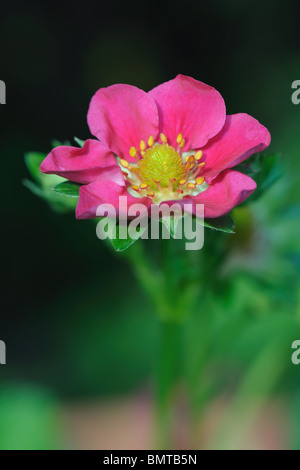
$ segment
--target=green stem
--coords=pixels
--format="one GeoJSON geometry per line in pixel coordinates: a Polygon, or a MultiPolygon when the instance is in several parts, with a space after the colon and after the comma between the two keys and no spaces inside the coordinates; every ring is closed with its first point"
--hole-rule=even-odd
{"type": "Polygon", "coordinates": [[[178,366],[180,362],[180,353],[182,326],[180,323],[168,321],[160,322],[160,339],[157,362],[156,379],[156,422],[157,426],[156,431],[156,448],[161,449],[172,449],[173,436],[172,433],[175,415],[174,398],[176,381],[178,376],[178,366]]]}
{"type": "Polygon", "coordinates": [[[155,389],[156,407],[156,448],[163,449],[172,449],[172,432],[175,414],[174,397],[175,387],[178,376],[178,367],[181,357],[181,344],[183,325],[179,319],[182,318],[178,305],[175,286],[173,286],[172,271],[170,265],[170,240],[165,240],[161,239],[161,264],[160,269],[155,268],[148,257],[142,243],[136,243],[126,254],[128,259],[141,286],[153,302],[159,319],[160,333],[156,372],[156,385],[155,389]]]}
{"type": "Polygon", "coordinates": [[[164,272],[157,270],[153,265],[146,254],[142,243],[139,241],[122,255],[124,256],[130,264],[133,271],[139,283],[146,295],[150,298],[154,305],[159,318],[164,320],[170,317],[170,306],[167,299],[164,272]]]}

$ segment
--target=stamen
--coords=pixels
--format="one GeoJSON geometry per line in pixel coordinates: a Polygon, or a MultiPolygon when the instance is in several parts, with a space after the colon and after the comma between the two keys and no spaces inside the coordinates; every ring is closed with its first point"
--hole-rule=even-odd
{"type": "Polygon", "coordinates": [[[180,143],[179,145],[181,149],[182,148],[185,146],[185,139],[183,138],[180,143]]]}
{"type": "Polygon", "coordinates": [[[134,157],[132,158],[136,157],[137,151],[137,149],[136,148],[132,146],[133,147],[130,147],[129,153],[131,157],[134,157]]]}
{"type": "Polygon", "coordinates": [[[153,135],[150,135],[149,139],[148,140],[148,146],[151,147],[154,145],[154,140],[153,135]]]}
{"type": "Polygon", "coordinates": [[[193,155],[189,155],[185,158],[185,162],[190,163],[194,163],[194,157],[193,155]]]}
{"type": "Polygon", "coordinates": [[[143,190],[147,188],[148,188],[148,184],[144,183],[140,184],[140,189],[143,190]]]}
{"type": "Polygon", "coordinates": [[[160,133],[160,138],[163,143],[167,143],[167,139],[166,136],[162,133],[160,133]]]}
{"type": "Polygon", "coordinates": [[[183,137],[182,133],[179,133],[176,140],[179,145],[183,139],[183,137]]]}
{"type": "Polygon", "coordinates": [[[198,161],[202,158],[203,154],[204,153],[200,150],[196,152],[194,157],[196,161],[198,161]]]}
{"type": "Polygon", "coordinates": [[[187,162],[186,164],[185,162],[185,172],[186,178],[188,174],[191,169],[194,165],[191,163],[187,162]]]}
{"type": "Polygon", "coordinates": [[[179,184],[182,185],[186,184],[187,180],[188,179],[183,179],[179,181],[179,184]]]}
{"type": "Polygon", "coordinates": [[[140,149],[141,151],[145,151],[147,147],[147,146],[144,140],[141,140],[140,143],[140,149]]]}
{"type": "Polygon", "coordinates": [[[199,177],[197,178],[196,179],[196,183],[197,185],[201,185],[204,181],[204,177],[199,177]]]}
{"type": "Polygon", "coordinates": [[[196,178],[200,172],[201,171],[201,167],[199,165],[196,170],[197,171],[194,171],[193,177],[196,178]]]}
{"type": "Polygon", "coordinates": [[[187,188],[191,189],[195,189],[196,185],[193,183],[191,182],[187,184],[187,188]]]}
{"type": "Polygon", "coordinates": [[[198,164],[194,172],[193,177],[196,178],[199,173],[200,173],[201,169],[205,164],[205,162],[201,162],[203,163],[198,164]]]}
{"type": "Polygon", "coordinates": [[[135,191],[139,191],[139,187],[136,185],[132,185],[131,188],[132,189],[135,191]]]}
{"type": "Polygon", "coordinates": [[[128,161],[124,159],[120,159],[120,164],[125,168],[129,168],[129,163],[128,161]]]}
{"type": "Polygon", "coordinates": [[[153,192],[149,192],[147,195],[147,197],[153,198],[155,195],[155,193],[153,192]]]}
{"type": "Polygon", "coordinates": [[[176,178],[171,178],[169,179],[170,183],[169,188],[172,192],[173,188],[174,183],[176,183],[176,178]]]}

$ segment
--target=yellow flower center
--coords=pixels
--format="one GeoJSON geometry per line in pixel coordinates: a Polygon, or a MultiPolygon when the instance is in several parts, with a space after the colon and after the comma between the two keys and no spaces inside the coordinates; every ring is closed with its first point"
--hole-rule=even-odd
{"type": "Polygon", "coordinates": [[[148,185],[149,189],[155,191],[159,185],[163,189],[169,188],[171,187],[173,191],[179,187],[179,183],[185,176],[185,166],[181,157],[177,151],[166,143],[167,144],[158,144],[147,149],[142,158],[137,164],[137,168],[136,173],[142,182],[148,185]]]}

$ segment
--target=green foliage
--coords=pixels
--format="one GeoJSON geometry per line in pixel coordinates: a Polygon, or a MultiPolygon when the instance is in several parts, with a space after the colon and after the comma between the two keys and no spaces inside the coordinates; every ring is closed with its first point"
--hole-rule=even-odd
{"type": "Polygon", "coordinates": [[[61,424],[59,418],[59,409],[54,399],[47,393],[33,387],[23,386],[19,384],[18,386],[2,386],[0,389],[0,450],[48,450],[59,449],[62,445],[61,424]]]}
{"type": "MultiPolygon", "coordinates": [[[[231,234],[234,233],[234,223],[232,219],[229,215],[228,215],[215,219],[209,219],[203,220],[193,217],[194,223],[198,223],[202,225],[206,228],[231,234]]],[[[128,226],[127,229],[127,239],[121,239],[119,235],[119,225],[117,224],[114,230],[111,230],[112,237],[110,239],[112,247],[116,251],[124,251],[132,246],[136,241],[140,239],[146,228],[139,230],[134,238],[131,238],[128,232],[128,226]]],[[[167,230],[172,238],[177,239],[176,234],[178,227],[180,223],[184,224],[184,218],[171,216],[169,217],[160,219],[160,223],[163,225],[162,230],[167,230]]],[[[150,229],[151,219],[149,219],[148,231],[150,229]]],[[[182,235],[184,240],[184,230],[182,230],[182,235]]]]}
{"type": "Polygon", "coordinates": [[[270,188],[277,182],[282,175],[282,169],[279,162],[280,160],[280,154],[278,153],[273,154],[269,155],[264,152],[254,155],[241,164],[237,165],[234,169],[243,173],[249,176],[254,179],[257,184],[257,188],[254,192],[243,204],[247,204],[257,199],[261,196],[270,188]]]}
{"type": "Polygon", "coordinates": [[[51,142],[51,144],[52,148],[53,148],[61,146],[70,146],[71,144],[69,140],[66,140],[62,142],[56,139],[53,139],[51,142]]]}
{"type": "Polygon", "coordinates": [[[121,231],[120,226],[114,219],[104,218],[99,218],[95,221],[105,220],[105,224],[107,236],[107,241],[108,241],[107,245],[117,252],[121,252],[126,250],[132,246],[142,236],[145,231],[147,227],[137,227],[135,231],[134,237],[131,237],[129,233],[129,223],[126,227],[122,228],[125,233],[125,238],[120,238],[124,236],[121,231]]]}
{"type": "Polygon", "coordinates": [[[176,232],[178,227],[179,226],[177,225],[182,223],[182,216],[174,216],[170,215],[170,217],[160,219],[160,221],[165,227],[170,234],[170,235],[172,238],[176,238],[176,232]]]}
{"type": "Polygon", "coordinates": [[[76,206],[76,200],[69,197],[66,198],[64,193],[60,192],[52,189],[63,184],[70,184],[66,179],[56,175],[51,175],[43,174],[40,170],[40,166],[46,155],[42,153],[34,152],[30,152],[25,155],[25,162],[29,172],[34,181],[25,178],[23,181],[24,186],[28,188],[33,194],[45,200],[54,211],[61,213],[74,211],[76,206]]]}
{"type": "Polygon", "coordinates": [[[61,183],[60,183],[52,188],[53,190],[54,191],[61,195],[69,197],[73,197],[78,198],[79,196],[79,189],[81,185],[78,183],[73,182],[69,181],[65,181],[61,183]]]}
{"type": "Polygon", "coordinates": [[[85,141],[76,137],[74,137],[74,141],[80,146],[78,147],[83,147],[85,142],[85,141]]]}
{"type": "Polygon", "coordinates": [[[234,222],[229,214],[218,218],[208,218],[203,221],[202,220],[195,217],[196,222],[204,225],[204,227],[217,231],[225,232],[226,233],[234,233],[234,222]]]}
{"type": "Polygon", "coordinates": [[[133,238],[131,238],[128,232],[128,227],[127,230],[127,235],[126,239],[123,239],[119,238],[119,225],[116,225],[116,230],[115,234],[116,236],[110,240],[112,245],[113,249],[118,252],[123,251],[127,249],[135,243],[142,235],[146,229],[147,228],[143,228],[136,231],[136,236],[133,238]]]}

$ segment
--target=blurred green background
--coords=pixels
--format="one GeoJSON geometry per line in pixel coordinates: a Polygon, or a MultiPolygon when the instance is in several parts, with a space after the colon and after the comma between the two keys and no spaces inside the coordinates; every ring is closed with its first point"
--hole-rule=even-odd
{"type": "MultiPolygon", "coordinates": [[[[96,238],[95,228],[90,221],[76,221],[73,214],[57,214],[22,185],[22,179],[30,177],[23,160],[27,151],[49,152],[52,139],[70,140],[74,137],[89,138],[86,116],[90,98],[97,89],[115,83],[129,83],[147,90],[181,72],[214,86],[224,96],[228,114],[246,112],[260,120],[272,133],[271,151],[281,152],[281,179],[260,199],[234,213],[237,225],[236,235],[220,236],[228,248],[226,258],[218,262],[217,269],[209,271],[208,292],[187,326],[189,363],[194,389],[194,399],[201,409],[194,433],[197,447],[252,448],[300,448],[300,367],[291,363],[291,342],[300,338],[300,191],[299,186],[300,156],[300,107],[291,103],[291,83],[300,78],[299,2],[293,0],[205,2],[186,0],[184,4],[171,1],[149,3],[105,2],[22,2],[13,0],[1,6],[0,25],[0,79],[6,82],[8,103],[0,108],[2,177],[2,264],[0,338],[7,344],[7,366],[0,366],[0,448],[149,448],[151,444],[152,377],[157,347],[158,327],[153,308],[139,288],[124,259],[114,254],[96,238]]],[[[213,232],[206,231],[206,243],[196,262],[212,259],[213,232]]],[[[178,433],[176,445],[185,449],[187,437],[178,433]]]]}

